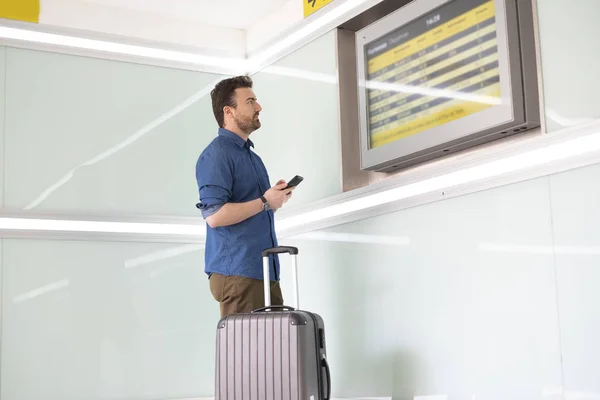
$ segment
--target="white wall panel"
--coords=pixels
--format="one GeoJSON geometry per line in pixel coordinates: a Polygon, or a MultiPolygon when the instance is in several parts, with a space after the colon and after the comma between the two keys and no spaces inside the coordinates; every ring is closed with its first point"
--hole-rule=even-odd
{"type": "Polygon", "coordinates": [[[7,52],[7,98],[5,207],[40,211],[199,215],[194,205],[198,199],[195,177],[195,165],[199,152],[215,136],[216,124],[212,112],[209,93],[219,76],[207,74],[11,48],[7,52]]]}
{"type": "Polygon", "coordinates": [[[600,164],[571,171],[551,177],[551,189],[558,283],[559,309],[560,314],[566,399],[584,398],[589,399],[600,399],[600,345],[598,341],[600,334],[600,295],[598,289],[600,281],[600,188],[597,183],[600,179],[600,164]]]}
{"type": "Polygon", "coordinates": [[[251,138],[256,145],[256,150],[267,166],[273,185],[280,179],[290,180],[297,174],[306,178],[294,193],[293,198],[285,207],[295,207],[341,193],[341,155],[339,134],[338,88],[336,80],[337,72],[335,42],[335,32],[332,31],[275,64],[253,76],[255,86],[254,90],[263,109],[261,113],[262,128],[252,134],[251,138]]]}
{"type": "Polygon", "coordinates": [[[219,316],[218,305],[212,298],[203,269],[203,251],[191,245],[15,240],[4,240],[1,389],[0,397],[4,400],[133,399],[165,399],[202,397],[213,395],[214,335],[219,316]]]}
{"type": "Polygon", "coordinates": [[[5,92],[5,71],[6,53],[6,49],[4,46],[0,46],[0,208],[2,208],[4,201],[4,179],[5,169],[4,160],[6,151],[5,146],[5,92]]]}
{"type": "Polygon", "coordinates": [[[547,130],[552,132],[567,126],[572,126],[600,118],[600,101],[597,95],[600,90],[600,81],[597,77],[600,66],[600,54],[597,39],[600,34],[600,26],[597,22],[600,11],[600,2],[593,0],[568,1],[564,0],[537,0],[539,29],[547,130]]]}
{"type": "MultiPolygon", "coordinates": [[[[552,252],[525,254],[509,251],[516,246],[540,246],[548,250],[553,246],[547,178],[543,178],[368,219],[286,240],[300,247],[300,276],[302,307],[323,314],[326,323],[335,397],[392,397],[396,399],[411,399],[415,396],[441,396],[451,400],[559,399],[562,380],[554,266],[552,252]]],[[[283,287],[290,295],[289,282],[283,287]]]]}

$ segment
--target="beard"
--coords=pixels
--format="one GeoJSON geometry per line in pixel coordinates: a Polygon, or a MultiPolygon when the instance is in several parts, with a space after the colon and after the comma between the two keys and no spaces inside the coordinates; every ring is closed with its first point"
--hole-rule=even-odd
{"type": "Polygon", "coordinates": [[[239,128],[239,129],[243,131],[244,133],[249,134],[258,129],[261,127],[261,123],[259,119],[258,120],[258,115],[255,115],[255,116],[247,118],[235,118],[235,121],[239,128]]]}

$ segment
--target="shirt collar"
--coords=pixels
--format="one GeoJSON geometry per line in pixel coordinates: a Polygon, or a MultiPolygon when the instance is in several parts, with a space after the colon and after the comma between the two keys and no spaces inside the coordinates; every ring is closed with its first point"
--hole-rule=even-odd
{"type": "Polygon", "coordinates": [[[218,134],[221,136],[226,138],[230,140],[236,144],[241,147],[254,147],[254,146],[253,142],[249,139],[246,141],[236,134],[224,128],[219,128],[218,134]]]}

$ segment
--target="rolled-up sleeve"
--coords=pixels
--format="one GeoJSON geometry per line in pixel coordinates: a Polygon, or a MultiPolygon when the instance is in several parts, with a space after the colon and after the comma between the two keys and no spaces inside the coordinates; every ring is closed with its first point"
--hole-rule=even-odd
{"type": "Polygon", "coordinates": [[[199,193],[199,202],[197,206],[201,211],[204,219],[214,214],[225,204],[230,201],[232,195],[233,179],[233,171],[226,153],[218,147],[207,149],[199,158],[196,167],[196,176],[199,193]]]}

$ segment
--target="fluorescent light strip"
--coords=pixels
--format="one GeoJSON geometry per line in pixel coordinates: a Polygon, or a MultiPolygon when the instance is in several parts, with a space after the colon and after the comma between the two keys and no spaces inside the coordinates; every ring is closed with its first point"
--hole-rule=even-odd
{"type": "MultiPolygon", "coordinates": [[[[337,232],[316,231],[294,236],[287,239],[295,239],[354,243],[362,243],[401,246],[410,246],[410,238],[403,236],[394,236],[371,234],[364,234],[337,232]]],[[[206,246],[203,244],[191,244],[169,248],[151,253],[125,261],[125,269],[131,269],[167,260],[169,265],[173,263],[172,259],[193,252],[203,251],[206,246]]]]}
{"type": "Polygon", "coordinates": [[[463,184],[491,178],[500,175],[525,169],[566,158],[573,157],[600,149],[600,132],[566,142],[527,152],[495,161],[432,178],[404,186],[333,205],[284,219],[278,223],[278,228],[284,231],[320,221],[338,217],[348,214],[400,200],[450,188],[463,184]]]}
{"type": "Polygon", "coordinates": [[[244,70],[246,60],[218,57],[214,57],[197,54],[133,45],[90,39],[55,34],[8,27],[0,26],[0,37],[7,39],[38,43],[90,50],[100,51],[125,55],[130,55],[155,59],[211,66],[222,67],[229,65],[237,65],[240,72],[244,70]]]}
{"type": "Polygon", "coordinates": [[[277,75],[290,77],[331,84],[337,84],[338,80],[336,75],[310,71],[286,67],[272,65],[261,70],[261,73],[264,73],[277,75]]]}
{"type": "Polygon", "coordinates": [[[425,395],[423,396],[416,396],[412,399],[415,400],[446,400],[448,399],[448,395],[425,395]]]}
{"type": "Polygon", "coordinates": [[[339,232],[315,231],[289,237],[289,239],[296,239],[320,241],[342,242],[349,243],[358,243],[375,244],[401,246],[410,246],[410,238],[403,236],[396,236],[372,234],[363,234],[339,232]]]}
{"type": "Polygon", "coordinates": [[[232,58],[209,56],[185,52],[136,45],[132,45],[106,41],[35,31],[4,26],[0,26],[0,38],[36,43],[105,52],[116,54],[135,56],[153,59],[216,67],[233,74],[240,74],[252,72],[262,68],[262,64],[288,47],[296,44],[331,22],[369,0],[349,0],[339,6],[329,8],[327,12],[323,12],[318,18],[302,27],[258,54],[250,58],[232,58]]]}
{"type": "MultiPolygon", "coordinates": [[[[552,145],[458,171],[355,199],[336,204],[282,219],[277,223],[278,233],[284,235],[287,230],[346,215],[378,206],[432,192],[445,190],[463,184],[470,183],[572,157],[600,150],[600,132],[587,136],[552,145]]],[[[205,225],[201,222],[197,225],[149,223],[109,222],[14,218],[0,218],[0,230],[92,232],[140,234],[190,235],[205,238],[205,225]]]]}
{"type": "Polygon", "coordinates": [[[174,224],[148,223],[112,222],[90,221],[62,220],[18,218],[0,218],[0,230],[35,231],[50,231],[83,232],[118,233],[133,234],[153,234],[180,235],[205,236],[205,224],[200,224],[196,225],[174,224]]]}
{"type": "Polygon", "coordinates": [[[502,243],[482,242],[478,244],[478,248],[480,251],[524,254],[543,255],[551,255],[555,254],[566,255],[579,255],[583,256],[600,255],[600,246],[572,246],[550,245],[532,245],[520,244],[502,243]]]}
{"type": "Polygon", "coordinates": [[[252,57],[248,61],[248,66],[254,70],[260,68],[260,65],[283,50],[301,41],[313,33],[369,0],[349,0],[338,6],[323,10],[324,12],[320,17],[302,27],[288,36],[276,42],[272,46],[252,57]]]}

